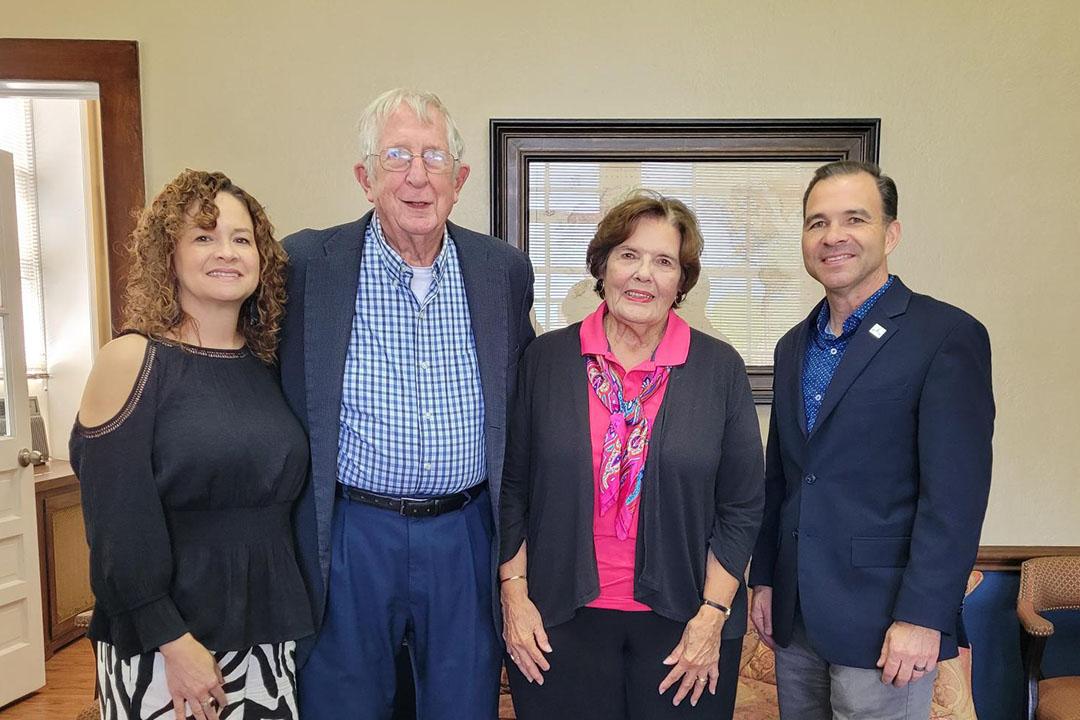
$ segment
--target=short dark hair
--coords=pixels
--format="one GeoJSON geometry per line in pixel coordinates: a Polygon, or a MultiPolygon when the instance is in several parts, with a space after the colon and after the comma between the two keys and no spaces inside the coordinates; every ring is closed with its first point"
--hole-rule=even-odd
{"type": "Polygon", "coordinates": [[[819,181],[832,177],[862,173],[866,173],[874,178],[882,200],[884,218],[887,223],[897,219],[898,203],[898,195],[895,182],[888,176],[883,173],[877,164],[867,162],[850,160],[843,160],[829,163],[817,168],[804,194],[802,204],[804,218],[806,211],[807,201],[812,190],[819,181]]]}
{"type": "Polygon", "coordinates": [[[626,241],[633,233],[639,221],[647,217],[665,221],[677,230],[680,236],[679,257],[681,277],[674,307],[678,307],[699,278],[701,269],[700,258],[703,246],[703,240],[697,220],[692,211],[678,199],[667,197],[650,190],[639,189],[607,212],[599,224],[596,232],[587,249],[586,261],[589,272],[597,280],[593,290],[603,299],[603,280],[609,255],[614,248],[626,241]]]}

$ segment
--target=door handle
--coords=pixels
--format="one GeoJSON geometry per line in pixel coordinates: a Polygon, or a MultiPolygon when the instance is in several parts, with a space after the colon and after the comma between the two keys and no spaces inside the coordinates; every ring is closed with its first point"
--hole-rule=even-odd
{"type": "Polygon", "coordinates": [[[26,467],[32,464],[41,463],[42,455],[40,451],[24,448],[18,451],[18,462],[21,467],[26,467]]]}

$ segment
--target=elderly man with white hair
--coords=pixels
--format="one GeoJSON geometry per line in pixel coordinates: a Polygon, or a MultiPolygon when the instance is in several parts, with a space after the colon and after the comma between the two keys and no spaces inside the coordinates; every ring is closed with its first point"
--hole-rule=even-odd
{"type": "Polygon", "coordinates": [[[434,94],[397,89],[385,93],[369,104],[359,124],[361,156],[353,171],[374,209],[356,221],[324,230],[302,230],[283,241],[291,260],[280,356],[282,384],[290,404],[310,436],[311,476],[295,512],[298,552],[312,598],[316,636],[298,646],[300,713],[306,719],[384,720],[392,717],[395,689],[395,653],[407,637],[415,679],[418,717],[423,720],[496,718],[501,645],[496,627],[494,550],[507,409],[520,354],[535,335],[529,320],[534,276],[527,256],[502,241],[447,222],[468,175],[460,133],[442,102],[434,94]]]}

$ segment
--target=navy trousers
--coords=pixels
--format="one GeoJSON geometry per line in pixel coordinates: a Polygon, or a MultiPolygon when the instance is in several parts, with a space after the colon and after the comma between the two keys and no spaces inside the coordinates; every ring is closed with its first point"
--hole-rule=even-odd
{"type": "Polygon", "coordinates": [[[332,552],[326,613],[311,654],[299,674],[299,708],[303,720],[389,720],[393,715],[396,684],[395,657],[404,637],[408,639],[415,683],[418,720],[496,720],[501,650],[492,615],[492,573],[493,521],[489,495],[486,490],[462,509],[433,518],[407,518],[390,511],[341,498],[336,500],[332,528],[332,552]]]}

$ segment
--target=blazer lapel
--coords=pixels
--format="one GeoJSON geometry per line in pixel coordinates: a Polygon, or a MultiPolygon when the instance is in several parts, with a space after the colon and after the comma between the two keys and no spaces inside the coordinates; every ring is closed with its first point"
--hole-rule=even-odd
{"type": "Polygon", "coordinates": [[[788,387],[787,397],[792,398],[796,405],[794,416],[797,420],[798,428],[804,440],[807,436],[806,412],[802,389],[803,371],[805,352],[810,329],[815,322],[823,300],[813,307],[813,309],[809,315],[798,327],[794,340],[794,346],[789,349],[790,355],[790,368],[787,379],[788,387]]]}
{"type": "Polygon", "coordinates": [[[905,312],[912,292],[897,278],[891,288],[878,299],[849,342],[844,355],[827,389],[810,438],[821,428],[851,385],[875,356],[899,332],[899,324],[892,319],[905,312]],[[875,326],[879,329],[874,333],[875,326]]]}
{"type": "Polygon", "coordinates": [[[508,283],[506,266],[496,254],[490,252],[481,236],[448,222],[449,233],[456,247],[465,288],[480,374],[485,409],[486,449],[490,481],[492,474],[501,474],[505,435],[490,430],[503,430],[505,426],[508,346],[509,342],[507,312],[508,283]]]}
{"type": "MultiPolygon", "coordinates": [[[[364,235],[371,217],[370,212],[358,221],[343,226],[324,242],[324,257],[309,261],[305,285],[305,374],[312,455],[313,477],[330,479],[313,484],[319,524],[329,523],[335,488],[339,420],[344,367],[353,318],[364,235]]],[[[320,561],[328,561],[328,548],[320,548],[320,561]]],[[[329,538],[329,528],[320,528],[320,537],[329,538]]]]}

